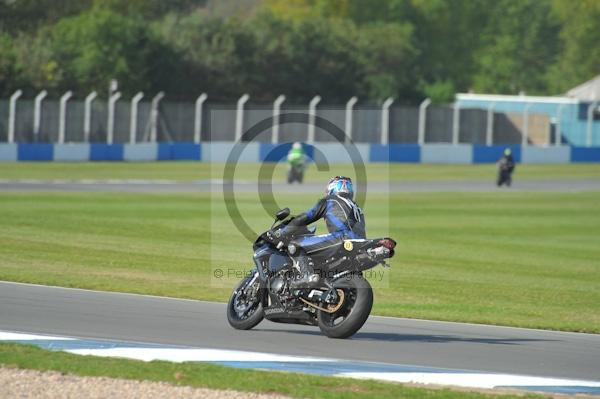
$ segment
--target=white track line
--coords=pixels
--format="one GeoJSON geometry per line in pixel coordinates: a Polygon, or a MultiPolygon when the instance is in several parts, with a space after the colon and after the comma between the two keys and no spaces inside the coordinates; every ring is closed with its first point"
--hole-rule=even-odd
{"type": "MultiPolygon", "coordinates": [[[[77,347],[85,344],[85,340],[76,339],[59,336],[51,336],[0,331],[0,341],[26,341],[33,344],[37,341],[67,341],[67,345],[62,346],[63,350],[72,354],[134,359],[144,361],[158,360],[176,362],[257,363],[256,368],[273,369],[273,363],[293,364],[298,366],[287,366],[294,370],[305,370],[309,373],[315,369],[311,365],[327,362],[326,368],[330,371],[332,376],[406,383],[429,384],[487,389],[506,387],[510,388],[545,387],[563,390],[571,388],[593,390],[600,387],[600,381],[591,381],[571,379],[506,374],[445,369],[436,369],[432,371],[420,371],[424,369],[415,366],[416,371],[355,371],[349,372],[340,370],[347,370],[349,366],[359,370],[364,367],[372,370],[376,363],[364,362],[352,362],[334,359],[282,355],[257,352],[194,348],[152,347],[78,348],[77,347]],[[68,349],[68,342],[73,342],[73,349],[68,349]]],[[[274,370],[282,370],[279,365],[274,370]]],[[[123,346],[129,344],[122,341],[123,346]]]]}
{"type": "Polygon", "coordinates": [[[24,341],[45,340],[54,340],[71,341],[75,341],[75,338],[52,336],[41,335],[10,332],[0,331],[0,341],[13,341],[20,340],[24,341]]]}
{"type": "Polygon", "coordinates": [[[471,388],[476,388],[491,389],[499,387],[581,387],[600,388],[600,382],[527,376],[504,374],[480,373],[422,373],[400,372],[401,373],[389,372],[378,373],[370,372],[351,372],[347,373],[336,374],[339,376],[363,379],[373,379],[404,383],[411,383],[445,385],[450,385],[471,388]]]}
{"type": "Polygon", "coordinates": [[[128,358],[145,361],[161,360],[175,362],[188,362],[192,361],[199,362],[282,362],[305,363],[330,362],[335,360],[319,358],[282,355],[265,353],[215,349],[173,348],[131,348],[125,347],[123,348],[87,349],[69,349],[65,351],[75,354],[99,356],[104,357],[113,357],[128,358]]]}

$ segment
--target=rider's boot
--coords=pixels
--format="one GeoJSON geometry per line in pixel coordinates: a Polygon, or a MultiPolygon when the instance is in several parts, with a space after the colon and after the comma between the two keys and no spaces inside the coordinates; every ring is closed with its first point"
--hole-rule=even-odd
{"type": "Polygon", "coordinates": [[[295,289],[308,288],[317,287],[319,280],[319,275],[315,273],[309,262],[309,257],[303,254],[297,257],[296,259],[299,270],[299,273],[290,282],[290,288],[295,289]]]}

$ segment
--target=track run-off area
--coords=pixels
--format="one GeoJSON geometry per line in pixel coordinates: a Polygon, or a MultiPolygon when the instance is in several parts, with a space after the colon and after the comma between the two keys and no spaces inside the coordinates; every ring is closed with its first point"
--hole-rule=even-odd
{"type": "MultiPolygon", "coordinates": [[[[7,282],[0,282],[0,341],[26,343],[73,353],[152,360],[209,362],[226,366],[483,389],[520,389],[556,393],[600,395],[600,335],[451,322],[371,316],[359,333],[347,340],[329,340],[315,327],[280,324],[264,321],[251,331],[236,331],[227,324],[224,303],[7,282]]],[[[469,300],[487,289],[504,286],[520,296],[473,304],[472,310],[521,306],[530,298],[540,298],[537,325],[524,323],[522,316],[531,308],[525,306],[513,320],[494,312],[494,318],[475,322],[538,326],[563,329],[594,332],[593,277],[584,282],[568,274],[595,267],[592,259],[594,235],[575,235],[587,221],[594,224],[595,197],[600,190],[600,179],[594,168],[555,170],[556,178],[541,175],[547,169],[529,169],[525,178],[516,177],[512,187],[495,187],[492,171],[467,168],[438,168],[424,173],[422,169],[395,170],[401,178],[371,170],[365,189],[379,198],[389,197],[402,203],[391,211],[399,220],[393,232],[405,246],[392,269],[406,271],[406,280],[395,277],[389,290],[375,288],[382,298],[380,311],[394,309],[392,305],[404,306],[401,316],[418,304],[427,308],[429,301],[405,284],[421,285],[421,291],[444,304],[446,291],[434,284],[436,279],[466,292],[469,300]],[[447,254],[473,261],[476,271],[480,261],[463,250],[465,240],[483,239],[476,228],[497,230],[511,252],[496,248],[496,241],[476,246],[492,264],[511,265],[507,260],[524,256],[522,247],[533,246],[539,253],[522,275],[517,267],[501,266],[507,277],[496,282],[437,257],[447,254]],[[567,235],[548,270],[537,239],[540,229],[555,219],[562,228],[557,237],[567,235]],[[567,304],[547,314],[552,304],[543,289],[546,287],[567,304]],[[422,270],[462,272],[455,281],[441,274],[418,274],[422,270]],[[566,258],[575,240],[583,252],[579,258],[566,258]],[[579,318],[565,316],[564,308],[578,304],[579,318]],[[447,242],[443,227],[465,234],[447,242]],[[539,279],[539,284],[522,291],[521,279],[539,279]],[[574,206],[581,203],[589,210],[583,223],[574,206]],[[588,288],[586,301],[569,295],[588,288]],[[476,209],[463,210],[461,201],[472,201],[476,209]],[[551,318],[553,325],[539,323],[551,318]],[[494,203],[484,210],[484,201],[494,203]]],[[[6,235],[4,279],[125,291],[131,291],[125,282],[111,286],[121,273],[139,272],[141,287],[138,291],[223,301],[217,288],[198,287],[197,293],[180,282],[189,279],[188,269],[201,276],[210,271],[197,252],[203,238],[202,222],[224,228],[206,212],[220,209],[202,193],[223,193],[225,182],[221,173],[179,179],[184,165],[167,165],[173,172],[131,174],[84,170],[79,176],[70,164],[68,172],[16,171],[0,174],[0,193],[5,193],[6,227],[14,229],[6,235]],[[169,256],[170,269],[163,269],[156,257],[169,256]],[[179,284],[170,291],[166,288],[170,281],[179,284]],[[94,264],[111,263],[106,270],[94,264]],[[53,234],[63,237],[58,244],[53,234]]],[[[287,185],[280,180],[260,185],[248,170],[232,186],[247,208],[252,194],[271,191],[291,203],[295,212],[322,194],[324,177],[311,176],[303,185],[287,185]]],[[[383,210],[375,208],[368,214],[374,230],[383,210]]],[[[261,210],[251,209],[249,221],[266,219],[261,210]]],[[[477,316],[455,306],[464,321],[477,316]]],[[[211,255],[222,255],[223,247],[210,247],[211,255]]],[[[437,318],[437,314],[407,315],[411,317],[437,318]]],[[[127,164],[124,170],[143,166],[127,164]]]]}
{"type": "Polygon", "coordinates": [[[0,340],[35,344],[50,349],[103,356],[128,357],[144,360],[203,361],[237,367],[293,371],[306,373],[478,388],[511,388],[550,392],[600,394],[600,335],[550,331],[472,324],[371,316],[360,332],[348,340],[328,340],[316,328],[275,323],[264,321],[251,331],[236,331],[227,324],[224,304],[209,302],[120,293],[114,293],[6,282],[0,282],[0,340]]]}
{"type": "MultiPolygon", "coordinates": [[[[186,182],[174,180],[119,179],[97,180],[92,179],[74,180],[38,180],[34,179],[14,180],[0,180],[0,191],[11,192],[114,192],[183,193],[206,192],[222,192],[224,184],[223,179],[215,179],[199,180],[186,182]]],[[[389,182],[375,181],[367,181],[366,188],[372,193],[451,192],[504,192],[508,191],[525,192],[577,192],[600,191],[600,179],[559,180],[529,180],[517,181],[509,188],[495,186],[494,181],[393,181],[389,182]]],[[[255,181],[236,180],[232,185],[233,192],[258,192],[271,190],[280,193],[302,193],[311,192],[318,193],[322,192],[323,187],[322,183],[309,182],[302,184],[271,183],[267,184],[260,184],[255,181]]]]}

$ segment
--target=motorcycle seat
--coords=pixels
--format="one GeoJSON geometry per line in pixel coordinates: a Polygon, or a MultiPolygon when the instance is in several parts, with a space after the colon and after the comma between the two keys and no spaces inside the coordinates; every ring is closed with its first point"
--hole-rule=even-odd
{"type": "Polygon", "coordinates": [[[290,243],[304,250],[309,256],[330,256],[338,251],[342,245],[343,241],[341,238],[330,237],[329,235],[307,235],[295,239],[290,243]]]}

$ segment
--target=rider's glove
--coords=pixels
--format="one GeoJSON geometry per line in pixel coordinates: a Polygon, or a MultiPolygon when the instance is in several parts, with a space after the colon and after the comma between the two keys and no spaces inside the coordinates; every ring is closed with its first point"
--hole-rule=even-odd
{"type": "Polygon", "coordinates": [[[285,227],[267,232],[267,237],[272,243],[277,244],[281,243],[283,246],[283,242],[285,238],[285,227]]]}

